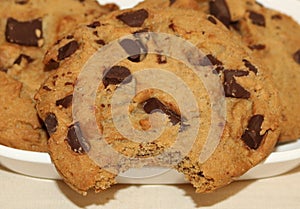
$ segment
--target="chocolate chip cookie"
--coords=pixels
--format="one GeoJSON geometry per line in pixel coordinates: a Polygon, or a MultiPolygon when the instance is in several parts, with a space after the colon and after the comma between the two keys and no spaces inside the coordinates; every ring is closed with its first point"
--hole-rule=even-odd
{"type": "MultiPolygon", "coordinates": [[[[279,141],[282,142],[299,139],[300,135],[300,119],[299,115],[300,107],[299,101],[300,97],[300,90],[299,85],[300,79],[298,71],[300,70],[299,62],[300,30],[300,26],[297,22],[287,15],[282,13],[265,7],[257,2],[250,0],[241,1],[225,0],[197,0],[200,7],[198,11],[213,15],[217,18],[227,27],[239,36],[252,51],[253,56],[257,56],[266,67],[267,73],[271,75],[276,87],[279,91],[279,95],[282,106],[281,117],[281,133],[279,141]]],[[[189,9],[197,9],[193,6],[190,6],[189,9]]]]}
{"type": "Polygon", "coordinates": [[[0,114],[2,118],[0,122],[0,140],[1,144],[12,147],[25,150],[40,151],[47,151],[46,138],[47,138],[46,133],[42,128],[37,114],[35,108],[35,104],[32,100],[30,96],[25,94],[22,90],[22,83],[12,78],[4,73],[0,72],[0,81],[1,85],[0,98],[0,114]]]}
{"type": "Polygon", "coordinates": [[[290,17],[277,11],[262,7],[262,6],[255,4],[245,12],[244,16],[236,23],[234,27],[238,34],[240,34],[243,40],[252,51],[254,55],[261,59],[262,63],[267,66],[270,74],[275,82],[276,89],[279,89],[279,96],[282,106],[281,116],[282,120],[280,124],[281,128],[280,140],[281,142],[299,139],[300,135],[300,87],[300,77],[299,73],[300,69],[300,62],[299,58],[300,50],[300,25],[290,17]]]}
{"type": "Polygon", "coordinates": [[[142,4],[133,9],[113,12],[88,24],[61,40],[47,52],[44,63],[57,63],[58,69],[44,83],[36,96],[38,113],[46,125],[51,135],[49,142],[49,149],[52,160],[66,183],[81,194],[86,194],[89,189],[101,191],[116,183],[115,177],[131,167],[139,167],[157,165],[177,169],[195,186],[197,192],[209,192],[228,184],[264,159],[273,149],[279,135],[279,103],[277,92],[260,62],[249,55],[250,51],[238,38],[234,38],[225,26],[216,18],[211,15],[201,15],[196,11],[168,7],[161,10],[153,7],[146,7],[142,4]]]}
{"type": "MultiPolygon", "coordinates": [[[[37,125],[36,119],[37,113],[32,118],[28,118],[29,121],[36,121],[33,123],[29,123],[23,124],[22,131],[18,131],[19,126],[19,122],[14,123],[5,123],[8,115],[20,115],[32,108],[29,112],[34,113],[34,105],[31,104],[27,107],[22,107],[29,102],[27,100],[31,98],[33,103],[33,96],[39,88],[41,83],[50,75],[55,67],[55,63],[50,66],[44,66],[43,59],[45,53],[49,46],[53,45],[59,37],[71,30],[79,24],[85,22],[109,12],[115,8],[112,4],[105,7],[99,6],[97,2],[92,0],[87,0],[83,1],[75,0],[60,1],[46,0],[39,1],[33,0],[27,0],[17,1],[5,0],[1,2],[0,15],[1,19],[0,24],[0,33],[2,34],[0,40],[0,73],[5,73],[7,78],[19,81],[20,85],[14,94],[22,92],[28,96],[19,108],[10,109],[7,113],[6,109],[2,109],[3,114],[0,114],[1,120],[3,121],[2,130],[7,133],[1,137],[0,143],[6,145],[10,145],[16,148],[38,151],[37,144],[37,136],[32,138],[32,150],[30,143],[30,135],[25,132],[27,126],[27,133],[33,132],[38,128],[42,133],[42,124],[37,125]],[[20,137],[23,133],[25,135],[20,137]]],[[[40,144],[44,146],[47,138],[45,133],[40,135],[40,144]]],[[[10,105],[8,101],[13,102],[9,97],[11,92],[2,92],[5,96],[7,103],[6,105],[10,105]]],[[[0,84],[0,89],[7,89],[5,82],[0,84]]],[[[39,151],[45,151],[47,147],[41,147],[39,151]]],[[[14,118],[10,118],[10,120],[18,120],[18,117],[14,118]]]]}

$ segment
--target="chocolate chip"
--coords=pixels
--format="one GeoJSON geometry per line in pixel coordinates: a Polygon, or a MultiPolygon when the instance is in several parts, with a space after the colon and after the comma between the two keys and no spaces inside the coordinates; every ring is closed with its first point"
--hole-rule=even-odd
{"type": "Polygon", "coordinates": [[[168,27],[174,32],[176,31],[175,24],[172,22],[171,22],[168,27]]]}
{"type": "Polygon", "coordinates": [[[26,46],[32,46],[41,47],[43,44],[43,40],[42,19],[40,19],[40,18],[28,21],[22,22],[17,20],[13,18],[9,18],[7,19],[5,35],[7,43],[8,42],[26,46]]]}
{"type": "Polygon", "coordinates": [[[88,25],[87,26],[87,27],[91,28],[95,28],[94,29],[102,25],[100,23],[99,21],[96,21],[88,25]]]}
{"type": "Polygon", "coordinates": [[[207,55],[200,61],[200,65],[203,66],[218,65],[223,65],[223,63],[215,57],[213,55],[209,54],[207,55]]]}
{"type": "Polygon", "coordinates": [[[200,177],[204,177],[203,178],[205,177],[203,173],[203,171],[201,171],[196,174],[200,177]]]}
{"type": "Polygon", "coordinates": [[[209,3],[209,10],[211,15],[213,15],[218,19],[219,19],[228,29],[231,21],[231,17],[229,9],[227,4],[225,0],[211,0],[209,3]]]}
{"type": "Polygon", "coordinates": [[[128,59],[133,62],[139,62],[143,60],[146,56],[147,49],[146,48],[139,40],[123,39],[123,40],[119,42],[119,43],[129,56],[128,59]]]}
{"type": "Polygon", "coordinates": [[[123,82],[125,84],[131,82],[132,78],[131,73],[129,69],[123,66],[114,66],[108,70],[105,70],[104,73],[102,81],[105,88],[110,84],[115,85],[119,84],[123,82]]]}
{"type": "Polygon", "coordinates": [[[236,31],[240,33],[241,31],[240,26],[240,22],[238,21],[233,21],[235,22],[231,22],[230,26],[236,31]]]}
{"type": "Polygon", "coordinates": [[[105,45],[105,41],[101,39],[97,40],[95,40],[96,43],[100,45],[105,45]]]}
{"type": "Polygon", "coordinates": [[[2,72],[7,73],[8,71],[8,69],[6,68],[0,68],[0,72],[2,72]]]}
{"type": "Polygon", "coordinates": [[[265,17],[261,14],[257,13],[253,11],[250,11],[250,13],[249,17],[252,21],[252,23],[256,25],[265,27],[265,17]]]}
{"type": "Polygon", "coordinates": [[[224,69],[224,67],[222,66],[217,66],[213,71],[214,74],[218,74],[221,73],[224,69]]]}
{"type": "Polygon", "coordinates": [[[14,64],[20,65],[22,61],[22,59],[24,59],[29,63],[30,63],[34,61],[34,59],[27,55],[23,54],[22,54],[14,61],[13,65],[14,64]]]}
{"type": "Polygon", "coordinates": [[[293,57],[295,61],[299,64],[300,64],[300,49],[294,53],[293,57]]]}
{"type": "Polygon", "coordinates": [[[49,71],[54,70],[58,68],[59,68],[60,65],[61,64],[53,59],[49,59],[51,60],[46,64],[45,63],[44,71],[47,71],[45,72],[49,71]]]}
{"type": "Polygon", "coordinates": [[[175,125],[181,122],[181,119],[179,115],[178,115],[174,112],[170,110],[169,109],[168,113],[165,114],[169,115],[169,118],[172,124],[175,125]]]}
{"type": "Polygon", "coordinates": [[[210,65],[216,66],[214,70],[213,71],[214,73],[215,71],[217,75],[218,74],[224,69],[223,64],[222,62],[212,55],[210,54],[206,55],[200,62],[200,66],[212,66],[210,65]]]}
{"type": "Polygon", "coordinates": [[[71,125],[68,129],[67,137],[66,140],[70,146],[73,151],[80,154],[83,154],[89,151],[90,150],[90,146],[86,139],[84,138],[81,130],[80,125],[77,121],[75,124],[71,125]]]}
{"type": "Polygon", "coordinates": [[[98,38],[99,36],[98,31],[93,31],[93,35],[97,36],[98,38]]]}
{"type": "Polygon", "coordinates": [[[56,116],[54,113],[49,113],[46,118],[44,122],[47,130],[49,134],[50,135],[51,135],[56,132],[58,123],[56,116]]]}
{"type": "Polygon", "coordinates": [[[211,16],[210,15],[207,19],[214,24],[217,24],[217,22],[215,18],[211,16]]]}
{"type": "Polygon", "coordinates": [[[28,0],[15,0],[16,5],[17,4],[24,5],[28,3],[30,1],[28,0]]]}
{"type": "Polygon", "coordinates": [[[74,83],[70,82],[65,82],[65,84],[63,85],[68,86],[74,86],[74,83]]]}
{"type": "Polygon", "coordinates": [[[247,146],[252,149],[258,149],[263,139],[265,134],[264,135],[260,135],[261,129],[262,124],[264,120],[264,116],[262,115],[255,115],[249,120],[247,128],[243,134],[242,137],[242,139],[247,146]]]}
{"type": "Polygon", "coordinates": [[[59,61],[60,61],[70,56],[74,53],[76,52],[76,51],[79,47],[79,45],[77,41],[74,40],[70,42],[64,46],[60,48],[59,48],[58,52],[58,56],[57,57],[59,61]]]}
{"type": "Polygon", "coordinates": [[[75,37],[72,35],[68,35],[67,34],[66,39],[70,40],[68,39],[73,39],[75,37]]]}
{"type": "Polygon", "coordinates": [[[241,60],[244,62],[245,67],[249,68],[248,69],[256,74],[257,74],[258,70],[254,65],[251,64],[253,63],[249,63],[251,62],[245,59],[241,60]]]}
{"type": "Polygon", "coordinates": [[[239,84],[237,82],[235,78],[235,77],[239,77],[246,76],[250,73],[248,71],[230,70],[225,70],[224,73],[224,86],[225,96],[228,97],[244,99],[246,99],[250,98],[250,93],[246,90],[239,84]]]}
{"type": "Polygon", "coordinates": [[[167,57],[162,55],[157,55],[157,62],[160,64],[166,64],[167,62],[167,57]]]}
{"type": "Polygon", "coordinates": [[[131,27],[141,27],[146,19],[147,19],[149,15],[147,11],[145,9],[141,9],[139,10],[130,12],[126,12],[117,16],[116,18],[121,21],[127,25],[131,27]]]}
{"type": "Polygon", "coordinates": [[[67,107],[71,106],[72,103],[73,95],[69,95],[64,98],[56,101],[56,106],[61,106],[65,108],[69,108],[67,107]]]}
{"type": "Polygon", "coordinates": [[[160,110],[167,115],[168,115],[171,122],[174,125],[179,124],[177,123],[181,122],[181,116],[180,116],[172,110],[167,107],[160,101],[156,98],[150,98],[143,103],[143,107],[144,111],[148,114],[150,114],[158,110],[160,110]]]}
{"type": "Polygon", "coordinates": [[[256,45],[252,45],[248,46],[251,50],[263,50],[267,47],[263,44],[254,44],[256,45]]]}
{"type": "Polygon", "coordinates": [[[47,86],[46,85],[41,88],[47,91],[51,91],[51,89],[47,86]]]}
{"type": "Polygon", "coordinates": [[[156,98],[151,98],[147,100],[146,100],[143,105],[143,107],[144,111],[148,114],[150,114],[154,111],[156,110],[160,110],[164,111],[165,107],[165,105],[156,98]]]}
{"type": "Polygon", "coordinates": [[[271,18],[273,20],[281,20],[282,18],[283,17],[279,14],[274,14],[276,15],[272,15],[271,18]]]}
{"type": "Polygon", "coordinates": [[[173,5],[176,1],[177,0],[170,0],[170,2],[169,6],[173,5]]]}

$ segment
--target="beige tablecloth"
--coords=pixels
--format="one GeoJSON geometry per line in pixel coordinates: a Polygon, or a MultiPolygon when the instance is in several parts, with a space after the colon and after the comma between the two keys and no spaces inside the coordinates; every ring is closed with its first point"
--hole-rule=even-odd
{"type": "Polygon", "coordinates": [[[286,174],[272,178],[256,180],[236,182],[214,193],[208,194],[195,194],[192,186],[188,185],[118,185],[106,191],[99,194],[89,193],[88,197],[83,197],[74,192],[61,181],[38,179],[25,176],[11,172],[0,166],[0,208],[3,209],[63,209],[86,208],[91,209],[95,208],[104,209],[188,209],[199,208],[222,209],[300,209],[300,167],[286,174]]]}

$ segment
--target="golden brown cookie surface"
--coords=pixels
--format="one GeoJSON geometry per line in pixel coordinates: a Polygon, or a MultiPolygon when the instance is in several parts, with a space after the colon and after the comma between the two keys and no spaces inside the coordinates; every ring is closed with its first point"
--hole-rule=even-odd
{"type": "Polygon", "coordinates": [[[70,39],[64,38],[47,53],[45,61],[59,62],[59,68],[45,83],[36,96],[38,112],[51,131],[49,146],[52,159],[65,181],[73,188],[84,195],[91,188],[98,192],[114,184],[117,173],[112,172],[111,167],[120,172],[125,170],[137,163],[141,166],[152,164],[144,160],[153,156],[164,165],[168,164],[185,174],[186,178],[196,187],[198,192],[208,192],[227,184],[263,160],[272,150],[277,141],[279,133],[278,126],[279,107],[277,94],[259,62],[249,55],[249,50],[237,39],[231,37],[231,33],[215,18],[209,15],[201,15],[197,12],[172,8],[161,9],[140,6],[130,10],[114,12],[75,31],[70,39]],[[86,80],[82,73],[91,57],[99,50],[104,50],[116,42],[115,49],[99,57],[98,61],[111,61],[124,53],[128,56],[109,67],[96,67],[96,71],[85,75],[92,80],[86,80]],[[217,118],[221,118],[226,115],[225,124],[218,124],[222,130],[220,140],[209,146],[214,148],[207,161],[199,159],[205,147],[211,124],[217,118]],[[191,70],[189,66],[200,67],[211,71],[202,77],[214,77],[222,88],[223,95],[210,90],[197,74],[191,70]],[[172,42],[173,38],[179,38],[202,52],[202,56],[193,57],[193,52],[182,46],[181,52],[188,65],[175,58],[177,50],[170,50],[175,56],[168,56],[166,48],[172,49],[172,43],[181,48],[181,42],[172,42]],[[178,135],[188,137],[195,133],[195,140],[190,148],[184,144],[175,152],[164,155],[167,149],[173,147],[178,135]],[[146,131],[159,135],[147,141],[134,141],[129,132],[122,133],[123,128],[130,128],[142,136],[146,131]],[[97,145],[104,141],[120,155],[130,157],[121,162],[116,161],[113,154],[105,151],[97,152],[97,145]],[[210,97],[223,98],[226,108],[216,114],[216,118],[211,117],[215,103],[211,102],[210,97]],[[67,44],[79,46],[71,53],[62,53],[61,49],[67,44]],[[183,110],[179,101],[187,102],[194,101],[198,108],[194,109],[188,105],[183,110]],[[137,93],[128,103],[128,109],[125,103],[129,91],[137,93]],[[144,82],[150,86],[155,84],[159,87],[142,90],[144,82]],[[95,126],[99,129],[100,137],[96,138],[92,130],[95,126]],[[96,92],[89,91],[92,83],[96,83],[96,92]],[[90,104],[85,98],[91,99],[90,95],[95,96],[94,103],[90,104]],[[201,129],[193,132],[194,124],[200,124],[201,129]],[[175,90],[175,94],[165,93],[163,89],[175,90]],[[81,121],[75,119],[79,113],[84,113],[81,121]],[[156,48],[156,54],[152,53],[153,47],[161,47],[161,51],[156,48]],[[188,100],[189,93],[194,96],[194,100],[188,100]],[[185,95],[184,85],[190,89],[185,95]],[[96,124],[89,114],[93,112],[96,124]],[[180,79],[185,85],[176,80],[173,76],[180,79]],[[123,122],[127,115],[129,123],[123,122]],[[62,61],[58,57],[68,57],[62,61]],[[195,112],[194,118],[188,116],[195,112]],[[157,73],[156,69],[164,69],[157,73]],[[87,86],[88,93],[84,90],[87,86]]]}

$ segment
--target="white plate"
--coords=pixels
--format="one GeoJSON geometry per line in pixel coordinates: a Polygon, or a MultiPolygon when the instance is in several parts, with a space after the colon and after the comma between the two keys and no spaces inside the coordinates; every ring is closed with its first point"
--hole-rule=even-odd
{"type": "MultiPolygon", "coordinates": [[[[50,156],[46,153],[40,153],[15,149],[0,145],[0,163],[9,169],[22,174],[34,177],[53,179],[61,179],[51,161],[50,156]]],[[[300,138],[299,140],[286,144],[277,146],[275,151],[271,153],[266,160],[250,170],[245,174],[239,178],[239,180],[254,179],[270,177],[282,174],[300,165],[300,138]]],[[[174,170],[159,168],[144,168],[140,169],[131,169],[117,178],[118,183],[145,184],[166,184],[185,183],[183,176],[174,170]]]]}
{"type": "MultiPolygon", "coordinates": [[[[52,179],[61,179],[51,161],[50,156],[46,153],[42,153],[19,150],[0,145],[0,163],[9,169],[18,173],[34,177],[52,179]]],[[[276,149],[266,160],[250,170],[237,180],[256,179],[270,177],[282,174],[300,165],[300,140],[283,145],[277,146],[276,149]]],[[[182,175],[173,170],[158,168],[144,168],[142,169],[131,169],[117,178],[118,183],[147,184],[165,184],[186,183],[182,175]]],[[[300,23],[300,0],[258,0],[262,3],[267,6],[278,10],[290,15],[300,23]]],[[[114,2],[122,8],[130,8],[142,0],[120,0],[116,1],[112,0],[99,0],[101,4],[114,2]]]]}

